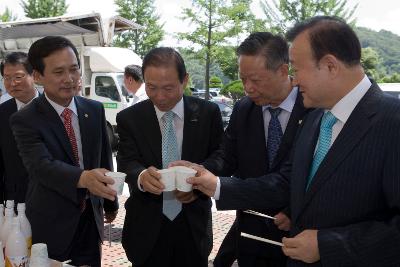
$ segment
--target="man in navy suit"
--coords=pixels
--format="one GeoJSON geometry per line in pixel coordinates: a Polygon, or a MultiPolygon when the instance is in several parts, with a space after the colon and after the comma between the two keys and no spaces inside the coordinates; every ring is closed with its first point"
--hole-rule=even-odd
{"type": "Polygon", "coordinates": [[[243,180],[222,177],[219,179],[204,169],[198,168],[201,176],[191,180],[196,188],[210,195],[219,194],[218,208],[266,208],[290,204],[291,216],[291,238],[283,238],[283,252],[289,257],[288,266],[400,266],[400,260],[400,171],[398,165],[400,161],[400,143],[399,139],[400,117],[400,100],[385,95],[375,83],[367,78],[360,63],[361,55],[361,47],[358,39],[352,28],[339,18],[323,16],[311,18],[297,25],[288,32],[288,39],[292,41],[290,57],[294,72],[294,83],[300,86],[305,106],[318,108],[306,116],[299,131],[291,161],[276,174],[272,174],[266,177],[243,180]]]}
{"type": "Polygon", "coordinates": [[[111,151],[107,136],[104,109],[101,103],[76,96],[79,89],[80,77],[80,64],[77,49],[67,38],[56,36],[48,36],[33,43],[28,54],[29,61],[33,68],[33,75],[36,82],[44,87],[44,94],[33,100],[31,104],[13,115],[11,119],[11,125],[22,160],[29,174],[29,182],[26,200],[26,213],[32,227],[32,243],[47,243],[49,257],[60,261],[71,260],[73,265],[78,266],[87,265],[101,267],[101,244],[104,228],[103,208],[104,208],[106,220],[111,221],[115,218],[118,208],[116,192],[106,185],[114,183],[112,178],[106,177],[105,173],[112,169],[111,151]]]}
{"type": "Polygon", "coordinates": [[[14,52],[7,55],[0,65],[0,70],[6,90],[13,98],[5,102],[0,105],[0,174],[1,184],[0,201],[7,200],[15,200],[16,203],[24,203],[28,182],[28,175],[19,155],[17,147],[9,122],[10,116],[31,102],[34,98],[38,96],[38,92],[35,88],[32,74],[33,70],[28,60],[27,54],[22,52],[14,52]]]}
{"type": "MultiPolygon", "coordinates": [[[[292,86],[289,74],[289,65],[288,45],[283,37],[266,32],[255,32],[248,36],[240,45],[237,50],[239,67],[239,74],[244,86],[247,96],[236,103],[228,126],[225,132],[221,147],[202,164],[209,170],[221,176],[235,176],[243,179],[261,176],[279,170],[280,166],[289,158],[290,152],[299,123],[306,113],[298,87],[292,86]],[[275,133],[279,133],[278,137],[275,133]]],[[[242,231],[255,235],[267,237],[271,239],[281,239],[289,229],[290,221],[286,215],[281,210],[287,207],[278,207],[274,209],[259,210],[259,212],[276,216],[276,220],[267,219],[245,213],[238,209],[235,221],[223,242],[214,261],[215,267],[231,266],[236,256],[241,267],[270,266],[286,266],[286,257],[279,248],[248,239],[238,237],[242,231]]]]}

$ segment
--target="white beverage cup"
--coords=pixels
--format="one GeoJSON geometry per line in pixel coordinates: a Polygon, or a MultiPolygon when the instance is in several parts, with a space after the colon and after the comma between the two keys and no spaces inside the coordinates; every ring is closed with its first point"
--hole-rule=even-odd
{"type": "Polygon", "coordinates": [[[192,190],[192,185],[188,183],[187,183],[186,179],[190,177],[194,177],[196,175],[197,171],[193,169],[187,167],[181,166],[177,166],[172,168],[176,171],[176,187],[178,191],[187,192],[193,191],[192,190]]]}
{"type": "Polygon", "coordinates": [[[48,257],[47,245],[44,243],[38,243],[32,245],[31,252],[30,262],[29,266],[34,267],[46,267],[50,266],[49,260],[48,257]]]}
{"type": "Polygon", "coordinates": [[[176,189],[175,176],[175,171],[172,169],[161,169],[163,170],[158,170],[158,174],[159,172],[161,175],[161,181],[164,185],[165,187],[163,191],[172,191],[176,189]]]}
{"type": "Polygon", "coordinates": [[[108,177],[112,178],[114,180],[114,184],[108,184],[109,187],[116,191],[117,191],[117,195],[121,195],[123,191],[124,184],[126,176],[126,174],[121,172],[107,172],[105,175],[108,177]]]}

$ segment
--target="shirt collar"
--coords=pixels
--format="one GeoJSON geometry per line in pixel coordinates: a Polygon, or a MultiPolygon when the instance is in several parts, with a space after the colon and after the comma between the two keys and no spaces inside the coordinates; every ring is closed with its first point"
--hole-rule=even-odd
{"type": "Polygon", "coordinates": [[[15,99],[17,107],[17,109],[18,111],[23,108],[29,104],[33,101],[33,99],[37,98],[39,95],[38,91],[35,88],[35,94],[33,98],[29,101],[26,103],[21,102],[23,101],[19,101],[16,97],[15,99]]]}
{"type": "Polygon", "coordinates": [[[77,108],[73,97],[68,107],[65,107],[60,105],[56,103],[50,99],[48,97],[46,93],[44,93],[45,96],[47,100],[50,104],[56,111],[60,117],[65,108],[69,108],[77,117],[78,115],[77,108]]]}
{"type": "MultiPolygon", "coordinates": [[[[184,107],[183,96],[180,101],[170,110],[176,115],[183,121],[184,119],[184,107]]],[[[166,112],[160,111],[154,104],[154,106],[156,113],[158,121],[160,121],[163,116],[166,112]]]]}
{"type": "Polygon", "coordinates": [[[362,98],[366,93],[371,86],[371,82],[365,74],[364,78],[349,92],[338,102],[334,106],[330,111],[337,119],[346,124],[346,122],[353,111],[362,98]]]}
{"type": "MultiPolygon", "coordinates": [[[[278,107],[290,113],[291,113],[295,104],[298,92],[298,87],[293,87],[291,91],[284,101],[282,102],[281,103],[278,107]]],[[[272,106],[270,105],[264,105],[266,106],[262,106],[263,112],[270,107],[272,106]]]]}

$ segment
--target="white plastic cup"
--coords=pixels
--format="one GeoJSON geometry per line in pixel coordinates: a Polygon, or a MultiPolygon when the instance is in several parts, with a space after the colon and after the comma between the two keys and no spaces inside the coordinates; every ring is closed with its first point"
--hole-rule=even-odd
{"type": "Polygon", "coordinates": [[[117,192],[117,195],[121,195],[123,191],[124,184],[126,176],[126,174],[121,172],[107,172],[105,175],[108,177],[112,178],[114,180],[114,184],[108,184],[108,186],[117,192]]]}
{"type": "Polygon", "coordinates": [[[196,175],[197,171],[193,169],[187,167],[181,166],[175,166],[174,169],[176,173],[176,187],[178,191],[187,192],[193,191],[192,190],[192,184],[187,183],[186,179],[190,177],[194,177],[196,175]]]}
{"type": "Polygon", "coordinates": [[[161,174],[161,182],[163,183],[165,187],[163,191],[173,191],[176,189],[175,176],[175,170],[171,169],[164,169],[156,171],[161,174]]]}
{"type": "Polygon", "coordinates": [[[46,267],[50,266],[50,263],[48,258],[48,254],[47,245],[44,243],[38,243],[32,245],[31,252],[30,262],[29,266],[34,267],[46,267]]]}

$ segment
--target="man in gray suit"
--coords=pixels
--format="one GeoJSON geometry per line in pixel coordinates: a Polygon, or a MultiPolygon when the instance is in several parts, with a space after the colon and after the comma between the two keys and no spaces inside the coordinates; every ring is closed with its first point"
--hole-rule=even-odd
{"type": "Polygon", "coordinates": [[[279,206],[290,203],[291,215],[291,238],[283,238],[283,252],[289,257],[288,266],[400,266],[400,258],[397,253],[400,249],[400,171],[398,167],[400,160],[400,144],[398,130],[400,126],[400,101],[384,94],[376,84],[368,79],[360,63],[361,49],[359,41],[353,30],[341,19],[334,17],[314,17],[297,25],[287,34],[292,43],[290,50],[290,59],[295,74],[294,83],[300,86],[305,106],[317,108],[304,119],[299,131],[291,161],[276,174],[269,175],[266,179],[254,178],[244,180],[228,178],[218,178],[202,168],[198,168],[200,176],[190,180],[196,188],[212,196],[219,195],[218,208],[265,208],[279,206]]]}

